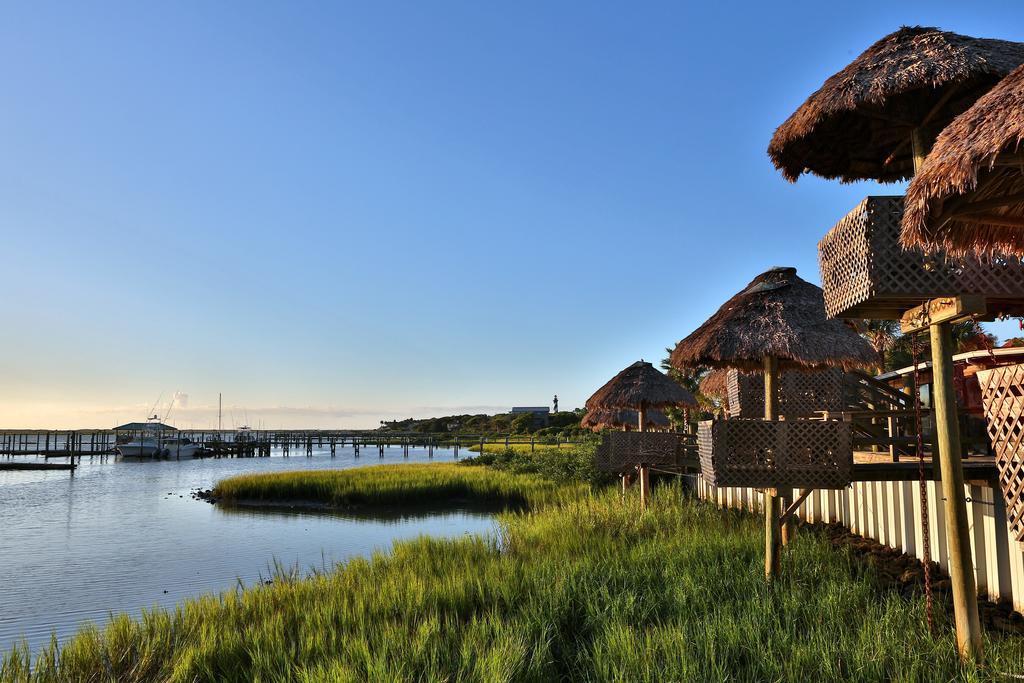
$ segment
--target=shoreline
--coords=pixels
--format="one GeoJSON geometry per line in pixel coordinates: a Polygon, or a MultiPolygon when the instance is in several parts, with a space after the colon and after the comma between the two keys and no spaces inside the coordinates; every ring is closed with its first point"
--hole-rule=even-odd
{"type": "Polygon", "coordinates": [[[207,497],[196,495],[197,499],[204,500],[219,509],[227,511],[307,512],[343,515],[377,517],[394,517],[453,513],[473,513],[494,514],[525,511],[529,506],[481,501],[466,497],[452,498],[444,501],[430,502],[413,501],[408,503],[368,503],[341,505],[319,501],[305,500],[217,499],[211,495],[207,497]]]}

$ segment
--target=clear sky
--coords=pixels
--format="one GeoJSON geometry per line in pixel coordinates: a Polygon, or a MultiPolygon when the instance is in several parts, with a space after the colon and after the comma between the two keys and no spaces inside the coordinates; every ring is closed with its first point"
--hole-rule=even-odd
{"type": "Polygon", "coordinates": [[[6,3],[0,13],[0,292],[0,427],[100,427],[143,418],[153,404],[181,394],[171,422],[196,427],[214,424],[218,391],[224,394],[226,425],[373,427],[379,419],[545,405],[558,392],[563,409],[577,406],[611,375],[640,357],[655,361],[754,276],[772,265],[790,265],[817,282],[816,241],[866,193],[901,193],[902,186],[840,185],[807,177],[791,186],[776,173],[764,153],[773,130],[818,86],[875,40],[903,24],[923,24],[974,35],[1024,40],[1024,4],[1013,2],[818,2],[776,3],[418,2],[304,3],[6,3]]]}

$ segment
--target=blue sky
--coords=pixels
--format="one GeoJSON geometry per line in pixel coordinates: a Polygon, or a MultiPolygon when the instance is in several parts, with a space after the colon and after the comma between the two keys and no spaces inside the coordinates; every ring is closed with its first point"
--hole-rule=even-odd
{"type": "Polygon", "coordinates": [[[0,223],[4,323],[0,327],[0,426],[102,426],[142,417],[157,399],[179,391],[178,425],[210,425],[222,391],[229,422],[273,426],[368,427],[385,418],[503,410],[514,404],[543,405],[557,392],[564,408],[578,405],[607,378],[640,356],[655,361],[754,276],[772,265],[795,265],[803,277],[817,282],[816,241],[866,193],[899,193],[902,186],[840,185],[807,177],[791,186],[774,171],[764,152],[772,132],[820,83],[878,38],[904,24],[925,24],[974,35],[1024,40],[1024,8],[1017,2],[818,3],[481,3],[477,2],[8,4],[1,10],[0,223]]]}

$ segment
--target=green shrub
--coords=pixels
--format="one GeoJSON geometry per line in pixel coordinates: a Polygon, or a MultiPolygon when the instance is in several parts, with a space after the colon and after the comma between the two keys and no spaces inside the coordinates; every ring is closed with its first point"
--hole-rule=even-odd
{"type": "Polygon", "coordinates": [[[510,448],[497,452],[486,452],[461,462],[465,466],[483,465],[496,470],[520,474],[537,475],[548,480],[561,483],[585,482],[597,487],[608,484],[615,480],[614,476],[599,470],[594,466],[594,455],[595,443],[587,443],[557,448],[538,448],[531,452],[525,449],[510,448]]]}

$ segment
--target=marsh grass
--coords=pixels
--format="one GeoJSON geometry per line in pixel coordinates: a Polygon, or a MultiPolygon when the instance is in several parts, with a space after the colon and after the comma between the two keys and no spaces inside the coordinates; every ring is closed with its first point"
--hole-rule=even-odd
{"type": "MultiPolygon", "coordinates": [[[[559,504],[500,516],[500,538],[421,539],[396,543],[392,549],[303,579],[283,571],[272,584],[188,601],[173,611],[155,610],[136,620],[116,616],[104,629],[86,628],[60,648],[53,646],[36,659],[35,681],[276,681],[859,681],[1004,680],[997,671],[1020,672],[1021,640],[993,638],[986,642],[991,669],[960,667],[950,622],[940,614],[936,637],[926,633],[922,602],[882,591],[870,571],[814,533],[801,533],[785,554],[782,578],[769,586],[763,579],[763,522],[756,517],[685,498],[677,486],[656,489],[652,507],[645,513],[610,490],[593,495],[579,492],[559,504]]],[[[2,671],[3,680],[27,680],[28,654],[22,650],[7,654],[2,671]]]]}
{"type": "Polygon", "coordinates": [[[435,508],[456,503],[518,508],[537,507],[581,495],[587,486],[583,484],[560,484],[539,476],[517,476],[510,472],[489,468],[461,466],[453,463],[372,466],[342,470],[301,471],[236,476],[219,482],[214,489],[214,496],[225,504],[312,504],[340,508],[386,508],[393,511],[420,507],[435,508]]]}

